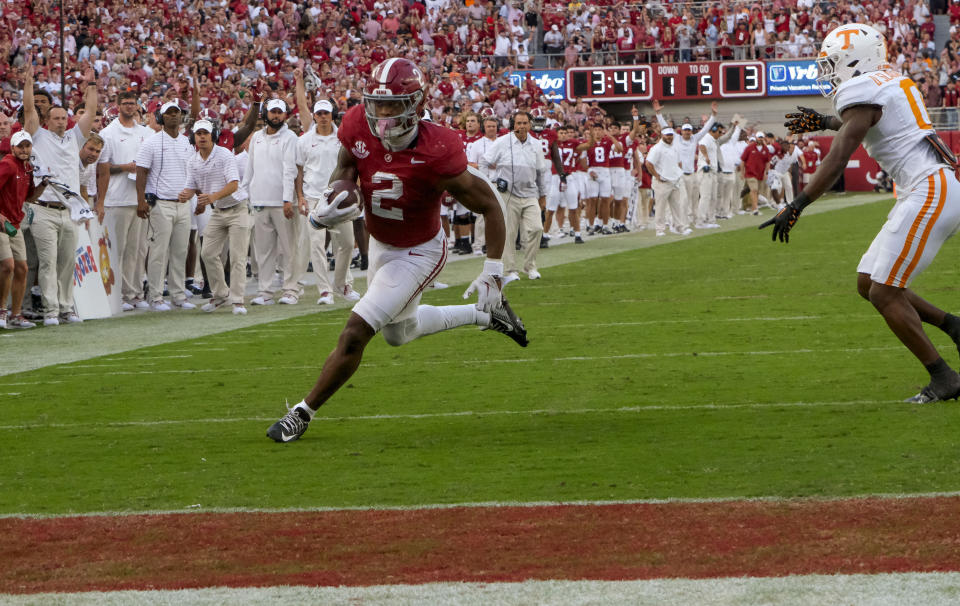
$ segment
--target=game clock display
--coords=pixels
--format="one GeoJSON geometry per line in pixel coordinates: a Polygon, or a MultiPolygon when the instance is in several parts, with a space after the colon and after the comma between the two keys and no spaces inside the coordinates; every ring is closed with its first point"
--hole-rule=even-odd
{"type": "Polygon", "coordinates": [[[576,67],[568,68],[566,76],[566,95],[568,100],[573,101],[578,97],[586,101],[645,101],[653,99],[664,100],[690,100],[747,97],[760,97],[766,95],[766,70],[763,61],[731,61],[727,62],[701,62],[620,66],[576,67]]]}

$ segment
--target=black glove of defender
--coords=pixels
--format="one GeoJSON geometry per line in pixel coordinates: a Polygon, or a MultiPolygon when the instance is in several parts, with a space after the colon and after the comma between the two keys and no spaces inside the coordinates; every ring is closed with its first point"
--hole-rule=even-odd
{"type": "Polygon", "coordinates": [[[791,133],[798,134],[826,130],[825,120],[829,117],[812,109],[798,106],[799,112],[786,114],[785,118],[788,120],[783,124],[791,133]]]}
{"type": "Polygon", "coordinates": [[[801,207],[795,206],[792,201],[779,211],[777,215],[761,224],[758,229],[762,229],[770,225],[774,226],[772,234],[772,240],[775,241],[779,238],[781,242],[788,243],[790,231],[796,223],[802,211],[801,207]]]}

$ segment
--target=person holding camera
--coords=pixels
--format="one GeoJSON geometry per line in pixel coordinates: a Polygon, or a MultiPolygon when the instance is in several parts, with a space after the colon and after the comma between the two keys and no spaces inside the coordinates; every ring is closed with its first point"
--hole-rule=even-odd
{"type": "Polygon", "coordinates": [[[182,194],[186,188],[187,164],[194,152],[188,138],[179,132],[183,114],[179,100],[175,99],[162,104],[159,111],[162,129],[145,140],[136,155],[136,187],[138,203],[137,217],[149,220],[146,228],[149,245],[147,270],[148,286],[147,298],[153,311],[169,311],[172,306],[163,299],[165,272],[172,305],[182,309],[192,309],[196,306],[188,301],[185,286],[186,260],[191,228],[191,212],[190,197],[185,198],[182,194]]]}
{"type": "MultiPolygon", "coordinates": [[[[41,291],[44,326],[58,326],[61,321],[73,323],[82,321],[75,311],[73,302],[75,255],[78,236],[75,223],[71,219],[70,208],[52,191],[45,191],[33,204],[34,217],[30,229],[36,246],[38,263],[37,277],[41,291]]],[[[77,119],[76,126],[68,130],[68,117],[66,109],[60,106],[51,106],[46,114],[46,128],[41,128],[39,115],[34,104],[33,75],[32,65],[28,65],[23,98],[24,131],[31,135],[36,162],[43,167],[46,175],[72,192],[80,193],[80,151],[90,134],[98,103],[95,74],[91,68],[85,74],[85,113],[77,119]]]]}
{"type": "Polygon", "coordinates": [[[511,119],[511,132],[499,137],[481,158],[480,165],[483,170],[494,170],[494,182],[505,203],[506,211],[506,242],[514,242],[520,233],[522,263],[518,262],[513,245],[504,249],[504,283],[518,279],[521,266],[531,280],[541,278],[535,261],[543,230],[541,212],[546,206],[547,181],[549,173],[549,165],[544,155],[540,142],[529,135],[531,119],[530,113],[520,110],[511,119]]]}

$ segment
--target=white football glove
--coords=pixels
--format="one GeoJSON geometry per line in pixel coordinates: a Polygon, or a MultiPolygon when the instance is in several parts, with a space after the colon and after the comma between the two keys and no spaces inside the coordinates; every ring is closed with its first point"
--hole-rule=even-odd
{"type": "Polygon", "coordinates": [[[333,188],[327,187],[308,216],[309,222],[314,229],[325,229],[333,227],[346,221],[351,221],[359,217],[361,213],[360,205],[355,205],[342,209],[337,207],[350,193],[343,190],[332,199],[328,201],[333,188]]]}
{"type": "Polygon", "coordinates": [[[463,294],[464,300],[476,291],[478,298],[476,307],[479,311],[490,312],[495,306],[499,305],[502,299],[501,284],[497,281],[502,278],[503,270],[503,263],[498,260],[487,259],[484,264],[483,271],[470,285],[463,294]]]}

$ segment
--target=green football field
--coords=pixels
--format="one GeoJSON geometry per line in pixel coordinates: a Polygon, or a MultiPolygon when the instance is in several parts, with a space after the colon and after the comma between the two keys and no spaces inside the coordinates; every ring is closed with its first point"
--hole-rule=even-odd
{"type": "MultiPolygon", "coordinates": [[[[506,294],[527,325],[531,344],[524,350],[502,335],[467,327],[428,337],[396,349],[375,338],[358,373],[320,412],[301,441],[280,446],[265,438],[265,429],[308,391],[348,314],[346,309],[302,315],[143,347],[111,347],[108,355],[0,376],[0,514],[240,508],[296,508],[402,506],[455,503],[819,496],[948,492],[960,490],[960,410],[956,402],[919,407],[901,403],[926,383],[926,373],[855,290],[855,266],[889,210],[890,200],[848,207],[836,200],[803,217],[786,247],[756,230],[756,218],[737,218],[741,227],[690,239],[655,239],[647,232],[603,240],[625,243],[623,251],[565,263],[573,246],[545,251],[544,280],[511,283],[506,294]]],[[[46,329],[0,340],[6,367],[19,361],[17,346],[32,338],[50,340],[48,350],[88,346],[120,326],[163,333],[171,320],[147,316],[64,328],[61,337],[46,329]]],[[[950,242],[913,288],[948,311],[959,311],[955,242],[950,242]]],[[[461,304],[462,283],[450,289],[426,293],[425,304],[461,304]]],[[[957,349],[938,329],[929,331],[948,363],[958,365],[957,349]]],[[[233,319],[226,315],[209,321],[225,327],[233,319]]]]}

